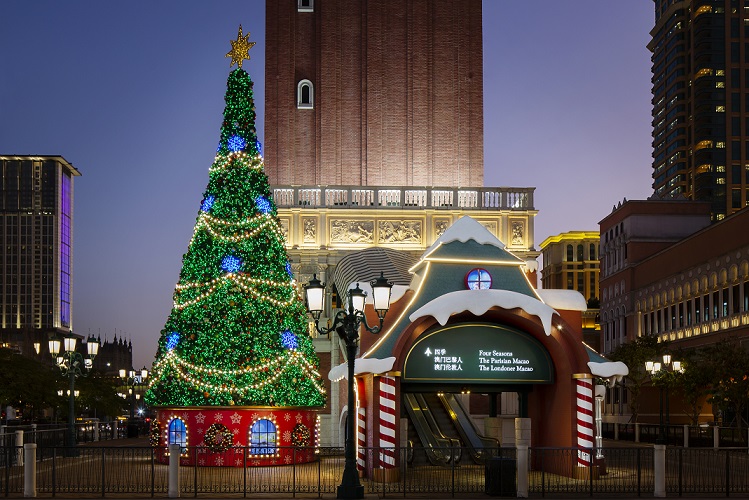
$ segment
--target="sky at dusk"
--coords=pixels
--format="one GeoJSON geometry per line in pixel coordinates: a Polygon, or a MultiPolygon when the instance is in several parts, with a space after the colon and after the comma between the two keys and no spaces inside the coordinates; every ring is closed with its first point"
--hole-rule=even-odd
{"type": "MultiPolygon", "coordinates": [[[[75,179],[74,217],[74,332],[109,338],[124,336],[133,342],[135,368],[152,365],[160,332],[172,307],[172,294],[192,232],[219,138],[230,59],[224,57],[240,23],[256,44],[243,66],[254,79],[258,136],[263,142],[264,80],[264,2],[259,0],[61,1],[52,0],[4,0],[0,6],[0,154],[61,155],[84,175],[75,179]]],[[[646,48],[654,17],[653,0],[606,2],[599,0],[568,0],[563,2],[484,0],[484,66],[485,186],[535,187],[535,248],[548,236],[571,230],[598,230],[598,223],[622,198],[641,199],[651,195],[650,54],[646,48]]]]}

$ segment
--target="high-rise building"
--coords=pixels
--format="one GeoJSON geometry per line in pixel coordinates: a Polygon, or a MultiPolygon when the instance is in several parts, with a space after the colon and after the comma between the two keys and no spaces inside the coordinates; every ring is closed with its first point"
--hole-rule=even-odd
{"type": "Polygon", "coordinates": [[[749,0],[655,0],[655,26],[651,32],[652,38],[648,46],[652,53],[653,185],[655,194],[660,197],[678,197],[711,202],[711,220],[717,221],[749,204],[749,0]]]}
{"type": "Polygon", "coordinates": [[[39,343],[46,354],[48,333],[65,334],[71,332],[73,321],[72,279],[73,273],[73,190],[74,178],[81,175],[77,169],[61,156],[0,155],[0,333],[3,343],[22,352],[30,354],[34,342],[39,343]]]}

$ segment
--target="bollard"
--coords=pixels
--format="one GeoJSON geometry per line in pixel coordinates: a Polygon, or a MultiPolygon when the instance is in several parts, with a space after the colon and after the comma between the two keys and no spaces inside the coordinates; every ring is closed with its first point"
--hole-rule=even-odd
{"type": "Polygon", "coordinates": [[[665,454],[666,446],[662,444],[656,444],[654,447],[654,497],[666,497],[665,476],[665,454]]]}
{"type": "Polygon", "coordinates": [[[714,449],[718,449],[720,445],[720,434],[719,425],[718,427],[717,425],[713,427],[713,445],[714,449]]]}
{"type": "Polygon", "coordinates": [[[634,430],[635,434],[634,437],[634,441],[635,443],[639,443],[640,441],[640,425],[639,423],[635,423],[634,426],[634,430]]]}
{"type": "Polygon", "coordinates": [[[180,451],[180,445],[176,444],[172,444],[168,446],[169,452],[168,481],[168,498],[176,498],[180,497],[180,480],[179,473],[180,451]]]}
{"type": "Polygon", "coordinates": [[[517,463],[516,465],[517,469],[517,498],[528,498],[529,483],[528,472],[529,469],[528,464],[528,459],[529,455],[528,450],[528,446],[524,445],[516,445],[517,463]]]}
{"type": "Polygon", "coordinates": [[[99,424],[100,423],[96,422],[93,425],[93,441],[97,443],[100,439],[100,431],[99,424]]]}
{"type": "Polygon", "coordinates": [[[37,497],[36,469],[36,453],[37,443],[28,443],[23,445],[23,451],[25,456],[24,477],[24,497],[37,497]]]}
{"type": "Polygon", "coordinates": [[[683,447],[688,449],[689,445],[689,438],[690,426],[686,423],[683,427],[683,438],[684,436],[683,443],[683,447]]]}
{"type": "Polygon", "coordinates": [[[15,443],[16,465],[20,466],[24,465],[23,455],[24,437],[24,430],[16,430],[15,433],[15,443]]]}

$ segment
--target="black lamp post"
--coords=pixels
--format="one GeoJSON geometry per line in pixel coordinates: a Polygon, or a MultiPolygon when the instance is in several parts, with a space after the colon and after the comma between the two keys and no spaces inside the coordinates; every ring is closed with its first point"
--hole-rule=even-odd
{"type": "Polygon", "coordinates": [[[66,446],[70,448],[76,446],[75,425],[75,379],[80,376],[87,376],[92,367],[93,360],[98,353],[99,341],[92,336],[87,339],[87,352],[85,356],[76,351],[77,338],[71,333],[64,337],[62,341],[56,336],[51,338],[48,343],[49,351],[63,375],[69,378],[69,403],[68,426],[66,446]],[[61,346],[64,349],[61,353],[61,346]]]}
{"type": "Polygon", "coordinates": [[[379,319],[379,325],[371,327],[367,324],[364,309],[366,294],[358,285],[348,292],[348,311],[342,310],[336,313],[332,326],[325,328],[319,327],[319,320],[324,308],[325,285],[313,275],[313,279],[305,286],[306,306],[315,321],[315,328],[323,335],[335,330],[346,345],[348,375],[348,417],[346,421],[345,452],[345,463],[342,480],[337,489],[337,499],[359,499],[364,497],[364,489],[360,482],[355,461],[355,443],[354,434],[355,402],[354,388],[355,362],[360,326],[372,333],[380,333],[385,316],[390,306],[390,298],[392,286],[381,273],[380,277],[370,282],[372,289],[374,307],[379,319]]]}
{"type": "Polygon", "coordinates": [[[133,420],[135,416],[136,398],[136,386],[144,384],[148,376],[148,371],[144,366],[141,370],[137,372],[132,369],[128,370],[122,369],[119,370],[119,375],[123,382],[128,388],[131,399],[130,404],[130,419],[133,420]]]}
{"type": "Polygon", "coordinates": [[[680,361],[672,360],[671,354],[664,354],[662,357],[662,362],[658,361],[646,361],[646,371],[650,373],[651,379],[659,386],[659,432],[656,440],[656,444],[665,444],[666,440],[664,424],[664,391],[665,389],[666,425],[669,425],[670,415],[669,407],[668,380],[663,380],[671,374],[683,372],[684,368],[680,361]]]}

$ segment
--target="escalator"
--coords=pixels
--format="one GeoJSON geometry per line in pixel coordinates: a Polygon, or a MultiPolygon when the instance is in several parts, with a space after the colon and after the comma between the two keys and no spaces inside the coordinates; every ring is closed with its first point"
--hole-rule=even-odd
{"type": "Polygon", "coordinates": [[[454,394],[438,394],[439,399],[450,417],[463,442],[467,446],[472,459],[478,464],[482,464],[486,463],[487,459],[497,455],[500,445],[499,441],[493,438],[486,437],[481,435],[467,412],[460,401],[454,396],[454,394]]]}
{"type": "Polygon", "coordinates": [[[436,422],[429,408],[420,394],[403,393],[403,397],[406,410],[421,442],[427,458],[432,465],[445,466],[460,458],[460,443],[457,439],[446,437],[436,425],[436,422]]]}

